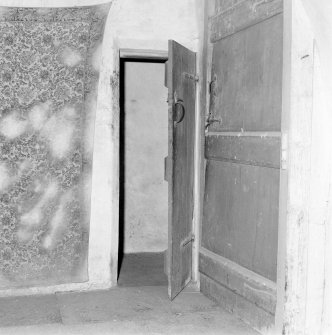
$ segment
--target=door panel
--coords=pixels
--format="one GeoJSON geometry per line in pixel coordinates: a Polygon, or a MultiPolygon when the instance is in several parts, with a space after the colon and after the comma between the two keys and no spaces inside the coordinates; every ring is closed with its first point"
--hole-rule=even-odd
{"type": "Polygon", "coordinates": [[[279,173],[278,169],[227,162],[208,160],[206,170],[206,196],[204,210],[204,228],[202,232],[202,246],[207,249],[263,276],[271,280],[276,281],[277,240],[279,187],[279,173]]]}
{"type": "Polygon", "coordinates": [[[167,64],[167,85],[169,92],[168,96],[169,112],[169,149],[167,163],[167,179],[169,183],[169,233],[168,254],[169,274],[168,272],[169,286],[169,295],[172,300],[191,280],[192,256],[192,239],[193,194],[194,162],[194,139],[195,117],[195,91],[196,57],[195,53],[187,49],[174,41],[169,41],[169,58],[167,64]]]}
{"type": "Polygon", "coordinates": [[[220,303],[225,307],[258,328],[268,327],[273,323],[276,303],[277,257],[278,236],[281,133],[283,30],[282,0],[261,1],[255,0],[230,1],[218,0],[216,4],[216,14],[210,18],[211,68],[210,101],[207,130],[205,140],[205,153],[206,163],[201,245],[199,268],[201,275],[201,288],[202,292],[220,303]]]}
{"type": "Polygon", "coordinates": [[[211,125],[209,131],[280,131],[281,121],[280,105],[281,101],[282,57],[277,57],[282,49],[282,35],[280,29],[282,25],[282,15],[278,15],[216,42],[213,49],[212,69],[213,89],[214,98],[211,102],[210,112],[213,119],[220,120],[211,125]]]}
{"type": "Polygon", "coordinates": [[[283,12],[283,1],[281,0],[237,0],[215,0],[215,11],[220,14],[214,17],[211,22],[211,40],[216,41],[226,37],[232,34],[254,25],[283,12]]]}

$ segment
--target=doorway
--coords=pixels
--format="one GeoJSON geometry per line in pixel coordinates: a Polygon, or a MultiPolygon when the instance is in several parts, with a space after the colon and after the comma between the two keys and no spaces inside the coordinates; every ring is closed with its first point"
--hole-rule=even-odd
{"type": "Polygon", "coordinates": [[[164,270],[164,262],[168,239],[168,186],[164,178],[164,159],[167,155],[168,147],[168,122],[167,89],[164,85],[165,62],[168,58],[163,54],[157,57],[149,58],[126,54],[120,61],[120,146],[119,223],[118,286],[144,286],[167,285],[167,277],[164,270]]]}

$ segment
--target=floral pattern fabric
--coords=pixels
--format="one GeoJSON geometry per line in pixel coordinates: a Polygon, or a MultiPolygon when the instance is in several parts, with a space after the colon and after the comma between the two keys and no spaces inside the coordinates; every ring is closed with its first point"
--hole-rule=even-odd
{"type": "Polygon", "coordinates": [[[102,42],[104,26],[109,8],[109,4],[96,6],[69,8],[18,8],[0,7],[0,288],[45,285],[73,282],[82,282],[88,280],[87,267],[90,192],[92,160],[91,140],[96,104],[99,69],[95,55],[102,42]]]}

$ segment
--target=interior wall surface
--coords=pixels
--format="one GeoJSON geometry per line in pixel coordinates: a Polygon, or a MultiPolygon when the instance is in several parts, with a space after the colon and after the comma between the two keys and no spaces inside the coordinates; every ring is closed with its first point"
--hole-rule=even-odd
{"type": "Polygon", "coordinates": [[[281,256],[285,249],[285,255],[277,260],[285,270],[280,272],[278,291],[285,294],[278,297],[278,308],[284,315],[282,334],[331,334],[331,288],[330,284],[331,264],[331,148],[330,144],[332,140],[331,131],[332,122],[331,103],[331,54],[332,26],[330,20],[332,8],[328,1],[317,2],[309,0],[285,0],[284,61],[283,104],[284,116],[287,121],[284,125],[287,132],[286,160],[287,164],[287,218],[284,225],[281,221],[281,231],[286,228],[287,234],[280,233],[279,244],[281,256]],[[286,261],[283,265],[283,257],[286,261]]]}
{"type": "Polygon", "coordinates": [[[119,144],[124,146],[124,168],[124,206],[123,221],[124,227],[119,228],[123,230],[124,248],[124,253],[152,252],[160,252],[167,249],[168,215],[168,194],[167,183],[164,179],[164,159],[167,155],[168,149],[168,119],[167,92],[164,82],[165,63],[133,62],[124,62],[124,107],[122,111],[124,120],[124,142],[119,144]]]}
{"type": "Polygon", "coordinates": [[[318,1],[310,0],[301,1],[312,26],[315,48],[313,101],[311,161],[311,178],[310,182],[311,188],[309,238],[307,294],[307,319],[306,330],[307,334],[330,334],[332,330],[332,260],[331,256],[332,250],[332,218],[331,203],[332,199],[331,188],[332,182],[331,178],[332,172],[331,148],[332,138],[331,132],[332,122],[332,94],[332,20],[332,3],[327,0],[318,1]]]}
{"type": "MultiPolygon", "coordinates": [[[[97,106],[94,127],[91,198],[91,207],[87,264],[87,272],[88,281],[82,283],[68,282],[61,284],[47,281],[40,285],[34,287],[5,289],[0,291],[1,296],[43,293],[71,290],[84,290],[110,287],[116,284],[118,243],[119,167],[119,48],[167,50],[168,39],[173,39],[196,52],[198,45],[198,24],[203,14],[200,10],[201,2],[197,0],[185,0],[180,2],[173,0],[168,1],[158,0],[113,0],[111,6],[105,26],[103,44],[96,50],[95,59],[101,61],[98,86],[97,106]]],[[[21,0],[5,0],[0,3],[4,6],[25,7],[63,7],[95,5],[107,1],[87,0],[32,0],[27,3],[21,0]]]]}

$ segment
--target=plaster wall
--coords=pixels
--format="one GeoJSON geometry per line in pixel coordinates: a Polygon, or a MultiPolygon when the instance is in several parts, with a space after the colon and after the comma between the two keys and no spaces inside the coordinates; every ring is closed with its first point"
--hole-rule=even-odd
{"type": "MultiPolygon", "coordinates": [[[[288,265],[286,283],[288,290],[287,295],[293,295],[294,298],[290,305],[281,307],[292,310],[289,323],[294,332],[301,334],[331,334],[332,301],[331,278],[332,274],[331,247],[332,238],[331,219],[331,184],[332,166],[331,162],[332,124],[332,98],[331,94],[332,84],[332,24],[331,20],[332,8],[330,1],[298,0],[292,0],[292,6],[288,6],[288,0],[286,0],[285,7],[292,8],[295,14],[294,32],[293,36],[297,36],[297,40],[291,41],[292,45],[300,45],[299,41],[305,43],[313,54],[312,78],[308,78],[308,83],[297,83],[297,78],[290,78],[295,84],[294,91],[302,92],[301,88],[312,84],[311,90],[301,96],[294,96],[299,101],[308,101],[307,105],[299,105],[303,109],[302,113],[312,113],[304,117],[309,121],[301,123],[298,119],[299,130],[303,133],[308,130],[309,136],[303,142],[301,135],[293,137],[292,149],[306,145],[302,155],[310,158],[304,168],[308,173],[302,185],[298,185],[296,191],[299,199],[302,191],[307,192],[307,198],[301,214],[307,215],[308,225],[303,236],[295,236],[301,244],[292,254],[287,255],[290,265],[292,257],[296,258],[296,253],[303,254],[301,260],[293,269],[288,265]],[[301,280],[296,285],[292,286],[290,274],[293,270],[301,280]]],[[[294,47],[292,56],[296,63],[302,51],[294,47]]],[[[298,72],[297,77],[303,74],[298,72]]],[[[290,225],[289,230],[294,229],[290,225]]]]}
{"type": "Polygon", "coordinates": [[[311,223],[309,227],[309,249],[308,260],[309,272],[307,288],[308,301],[307,314],[307,325],[306,330],[308,334],[330,334],[332,330],[332,257],[332,224],[331,205],[332,197],[331,190],[332,182],[331,178],[332,170],[331,158],[332,128],[332,51],[332,2],[327,0],[316,1],[312,0],[302,0],[305,9],[312,25],[316,51],[315,56],[313,121],[312,128],[313,139],[312,144],[312,174],[311,191],[313,195],[311,199],[311,223]]]}
{"type": "Polygon", "coordinates": [[[124,110],[120,112],[124,114],[124,143],[120,143],[124,147],[124,228],[124,253],[153,252],[160,252],[167,249],[168,216],[168,192],[167,183],[164,179],[164,159],[168,152],[168,118],[167,91],[164,85],[165,63],[124,62],[124,110]]]}
{"type": "MultiPolygon", "coordinates": [[[[77,283],[57,285],[44,285],[40,287],[4,290],[0,292],[1,296],[43,293],[72,290],[84,290],[102,288],[106,288],[116,284],[118,239],[118,152],[119,148],[118,137],[119,115],[118,96],[119,71],[118,64],[120,48],[155,49],[167,50],[168,39],[174,39],[192,50],[197,51],[199,34],[198,23],[203,13],[199,10],[202,6],[199,0],[168,1],[160,0],[115,0],[112,4],[106,23],[103,44],[96,56],[101,60],[101,68],[99,78],[96,116],[95,123],[92,175],[91,208],[88,257],[88,281],[84,283],[77,283]]],[[[22,0],[3,0],[1,6],[61,7],[92,5],[107,2],[91,0],[30,0],[28,4],[22,0]]]]}

